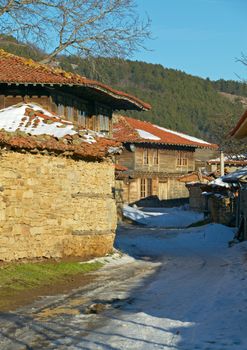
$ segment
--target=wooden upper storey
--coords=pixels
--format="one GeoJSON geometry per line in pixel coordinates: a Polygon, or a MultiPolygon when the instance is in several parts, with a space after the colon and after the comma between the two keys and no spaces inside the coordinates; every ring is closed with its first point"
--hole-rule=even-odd
{"type": "Polygon", "coordinates": [[[78,123],[82,126],[98,131],[102,131],[109,135],[112,124],[111,120],[113,111],[118,109],[131,110],[149,110],[151,106],[135,97],[126,93],[114,89],[100,82],[88,79],[77,74],[66,72],[61,69],[51,67],[46,65],[42,65],[31,60],[16,56],[0,50],[0,108],[4,108],[19,102],[34,102],[40,104],[49,111],[57,113],[69,120],[78,123]]]}
{"type": "Polygon", "coordinates": [[[153,173],[162,173],[171,174],[186,173],[190,171],[194,171],[195,167],[194,150],[180,147],[180,149],[168,148],[160,146],[156,148],[152,147],[144,147],[136,146],[132,152],[130,149],[126,149],[119,155],[117,155],[117,164],[128,168],[128,170],[133,170],[139,172],[150,173],[150,175],[153,173]]]}
{"type": "Polygon", "coordinates": [[[130,170],[146,172],[183,173],[195,170],[195,156],[194,158],[195,149],[217,149],[217,145],[212,144],[198,138],[174,131],[146,122],[127,117],[116,116],[113,128],[113,137],[118,140],[124,143],[125,149],[123,153],[117,157],[118,164],[125,166],[130,170]]]}

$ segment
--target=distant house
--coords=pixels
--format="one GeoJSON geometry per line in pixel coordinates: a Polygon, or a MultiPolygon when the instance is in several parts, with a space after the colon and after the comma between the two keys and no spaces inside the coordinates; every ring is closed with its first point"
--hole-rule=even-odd
{"type": "MultiPolygon", "coordinates": [[[[225,156],[224,159],[224,173],[226,174],[230,172],[233,172],[245,166],[247,166],[247,155],[245,154],[239,155],[229,156],[225,156]]],[[[214,158],[216,159],[212,159],[208,160],[207,164],[209,165],[209,171],[216,173],[220,173],[220,158],[214,158]]]]}
{"type": "Polygon", "coordinates": [[[79,75],[67,72],[59,68],[55,68],[35,62],[30,59],[22,58],[6,52],[0,49],[0,108],[5,108],[21,102],[27,103],[31,102],[38,103],[50,112],[54,112],[70,121],[88,129],[102,132],[106,135],[111,135],[112,131],[112,113],[116,110],[148,110],[151,108],[149,104],[145,103],[137,98],[121,91],[116,90],[105,84],[87,78],[79,75]]]}
{"type": "Polygon", "coordinates": [[[20,104],[0,110],[0,139],[1,161],[0,184],[0,261],[5,261],[17,259],[46,258],[77,256],[84,259],[96,256],[101,256],[112,251],[116,225],[116,207],[112,191],[115,182],[113,158],[118,151],[120,144],[113,140],[104,138],[97,133],[85,129],[81,130],[75,125],[45,110],[38,105],[32,103],[28,104],[20,104]]]}
{"type": "Polygon", "coordinates": [[[125,167],[129,170],[117,170],[118,191],[121,195],[123,202],[134,203],[145,198],[154,196],[160,200],[168,200],[186,198],[188,197],[188,191],[185,185],[186,181],[185,175],[189,175],[186,180],[191,181],[199,178],[195,170],[195,149],[217,149],[217,145],[212,144],[197,138],[161,127],[150,123],[122,116],[116,116],[114,122],[113,131],[113,135],[116,140],[123,142],[124,146],[124,151],[117,158],[117,167],[125,167]]]}
{"type": "MultiPolygon", "coordinates": [[[[239,187],[239,194],[237,200],[237,206],[236,215],[238,230],[235,237],[239,240],[247,240],[247,168],[244,163],[245,167],[241,168],[237,170],[231,174],[227,175],[222,180],[232,186],[236,183],[239,187]]],[[[231,130],[230,135],[234,138],[241,140],[245,139],[247,136],[247,109],[239,120],[235,127],[231,130]]]]}

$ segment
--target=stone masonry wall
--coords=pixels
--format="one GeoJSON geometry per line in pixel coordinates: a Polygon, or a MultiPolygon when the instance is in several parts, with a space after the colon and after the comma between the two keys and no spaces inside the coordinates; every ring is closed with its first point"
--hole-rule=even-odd
{"type": "Polygon", "coordinates": [[[116,209],[115,202],[112,196],[112,187],[114,187],[114,168],[110,162],[88,162],[62,157],[58,157],[47,155],[11,152],[5,151],[0,156],[0,260],[9,260],[26,258],[79,256],[85,258],[104,255],[111,251],[113,243],[116,225],[116,209]]]}

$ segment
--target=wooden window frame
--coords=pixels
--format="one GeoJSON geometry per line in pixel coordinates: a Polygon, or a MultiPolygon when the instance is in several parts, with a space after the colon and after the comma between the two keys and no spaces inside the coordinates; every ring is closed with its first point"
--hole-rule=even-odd
{"type": "Polygon", "coordinates": [[[159,165],[159,150],[158,149],[154,149],[153,158],[153,165],[159,165]]]}
{"type": "Polygon", "coordinates": [[[152,178],[141,178],[140,187],[140,197],[143,198],[148,197],[152,195],[153,187],[152,178]]]}
{"type": "Polygon", "coordinates": [[[106,106],[99,104],[96,103],[95,110],[96,108],[96,113],[98,121],[98,127],[99,131],[107,135],[109,135],[110,131],[110,121],[112,113],[112,109],[106,106]]]}
{"type": "Polygon", "coordinates": [[[145,148],[143,152],[143,165],[149,165],[149,149],[145,148]]]}
{"type": "Polygon", "coordinates": [[[59,116],[64,116],[65,114],[65,107],[62,103],[58,103],[57,108],[57,112],[59,116]]]}
{"type": "Polygon", "coordinates": [[[66,108],[67,120],[73,122],[74,120],[74,108],[71,106],[66,106],[66,108]]]}
{"type": "Polygon", "coordinates": [[[142,178],[141,177],[140,190],[140,196],[141,198],[145,198],[146,196],[146,179],[142,178]]]}
{"type": "Polygon", "coordinates": [[[78,124],[78,125],[86,128],[86,124],[87,112],[85,110],[79,109],[77,110],[78,124]]]}
{"type": "Polygon", "coordinates": [[[187,167],[188,165],[188,158],[185,152],[183,152],[179,151],[178,154],[176,162],[177,162],[177,166],[180,167],[187,167]]]}

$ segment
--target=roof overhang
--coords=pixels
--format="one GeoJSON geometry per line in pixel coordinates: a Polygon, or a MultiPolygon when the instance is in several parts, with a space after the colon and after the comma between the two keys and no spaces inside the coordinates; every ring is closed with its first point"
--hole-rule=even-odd
{"type": "Polygon", "coordinates": [[[8,82],[0,81],[0,84],[5,84],[8,86],[15,86],[22,87],[20,86],[31,87],[33,86],[38,87],[43,87],[58,88],[63,89],[65,88],[80,97],[92,99],[96,98],[100,102],[111,105],[112,109],[119,110],[130,110],[147,111],[151,109],[150,105],[129,94],[115,90],[103,84],[75,83],[71,84],[67,83],[55,83],[33,82],[8,82]]]}
{"type": "Polygon", "coordinates": [[[244,111],[246,112],[242,115],[237,124],[234,128],[234,129],[231,130],[229,134],[233,137],[237,139],[242,139],[246,137],[247,137],[247,111],[244,111]]]}

